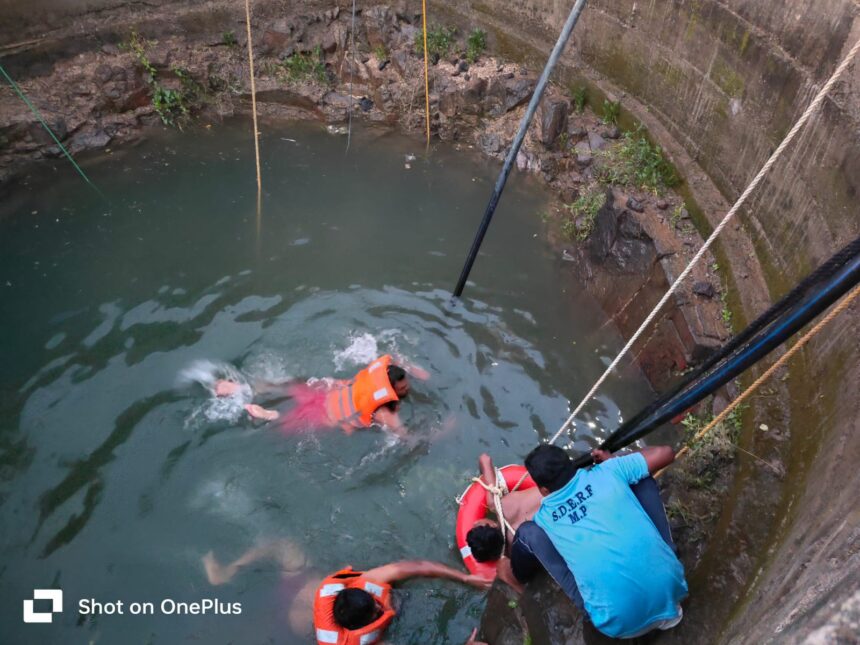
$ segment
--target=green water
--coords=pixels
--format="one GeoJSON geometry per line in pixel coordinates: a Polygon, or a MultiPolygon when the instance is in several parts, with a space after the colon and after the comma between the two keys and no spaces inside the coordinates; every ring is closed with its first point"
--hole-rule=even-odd
{"type": "MultiPolygon", "coordinates": [[[[208,585],[200,559],[210,549],[223,562],[266,540],[286,538],[301,546],[313,572],[324,574],[348,564],[362,569],[403,558],[429,558],[460,565],[453,540],[455,500],[475,471],[477,454],[488,450],[499,463],[519,461],[543,437],[551,436],[621,344],[593,303],[577,293],[540,231],[541,189],[524,177],[512,177],[461,305],[448,297],[497,172],[497,165],[470,151],[439,147],[425,160],[420,142],[387,132],[356,131],[347,156],[344,138],[307,124],[266,129],[262,140],[264,192],[260,221],[256,218],[252,147],[244,124],[150,138],[145,144],[86,159],[86,170],[111,200],[107,205],[62,163],[41,165],[4,203],[0,215],[0,567],[0,631],[3,643],[254,643],[310,641],[289,631],[280,572],[274,563],[257,562],[221,588],[208,585]],[[398,442],[376,428],[348,437],[335,430],[290,436],[246,418],[236,403],[216,401],[196,381],[232,364],[243,378],[349,377],[378,353],[397,352],[430,370],[432,379],[417,384],[402,413],[413,439],[398,442]],[[78,599],[191,602],[207,597],[243,604],[239,616],[78,616],[78,599]],[[63,588],[65,609],[48,625],[24,625],[21,602],[36,588],[63,588]]],[[[484,608],[482,594],[446,581],[413,581],[398,590],[401,613],[388,634],[393,643],[462,643],[484,608]]],[[[612,381],[580,420],[577,447],[585,449],[648,399],[645,383],[629,379],[612,381]]]]}

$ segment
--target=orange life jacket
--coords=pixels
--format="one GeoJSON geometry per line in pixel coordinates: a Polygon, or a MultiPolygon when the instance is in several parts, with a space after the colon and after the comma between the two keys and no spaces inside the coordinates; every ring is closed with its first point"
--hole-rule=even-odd
{"type": "Polygon", "coordinates": [[[326,411],[332,422],[345,428],[356,428],[372,426],[374,412],[382,405],[399,399],[390,382],[387,370],[393,359],[390,355],[384,355],[374,361],[351,380],[333,387],[328,393],[326,399],[326,411]]]}
{"type": "Polygon", "coordinates": [[[313,611],[316,640],[319,645],[369,645],[380,642],[385,630],[396,615],[390,601],[391,585],[373,582],[365,578],[363,572],[354,571],[350,566],[325,578],[315,594],[313,611]],[[346,588],[356,588],[364,590],[373,595],[382,611],[381,616],[367,626],[354,630],[348,630],[337,624],[334,618],[334,604],[337,593],[346,588]]]}

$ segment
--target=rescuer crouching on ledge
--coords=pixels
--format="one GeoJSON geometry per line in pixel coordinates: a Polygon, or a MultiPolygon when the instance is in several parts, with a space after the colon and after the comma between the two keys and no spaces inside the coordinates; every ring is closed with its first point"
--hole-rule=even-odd
{"type": "Polygon", "coordinates": [[[511,552],[511,567],[516,578],[524,584],[541,568],[545,569],[599,632],[614,638],[635,638],[656,629],[667,630],[680,623],[683,613],[680,604],[688,594],[683,566],[676,556],[667,520],[655,481],[651,475],[672,463],[675,453],[669,446],[651,447],[615,459],[606,451],[594,450],[592,455],[596,465],[590,468],[577,469],[565,451],[552,445],[540,445],[526,457],[525,465],[544,497],[533,521],[525,522],[517,530],[511,552]]]}

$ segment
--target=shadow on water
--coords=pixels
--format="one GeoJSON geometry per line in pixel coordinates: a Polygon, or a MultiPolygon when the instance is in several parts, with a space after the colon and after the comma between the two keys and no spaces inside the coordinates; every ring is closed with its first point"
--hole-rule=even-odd
{"type": "Polygon", "coordinates": [[[146,415],[161,405],[178,399],[177,393],[167,391],[134,403],[117,417],[114,429],[103,443],[84,460],[79,461],[69,466],[69,472],[61,482],[41,495],[39,501],[39,519],[31,540],[37,538],[46,519],[58,508],[84,488],[88,486],[84,500],[82,512],[71,517],[65,526],[49,539],[40,556],[46,557],[62,546],[70,542],[84,527],[97,506],[104,487],[102,468],[111,462],[116,458],[115,450],[127,441],[138,424],[146,415]]]}

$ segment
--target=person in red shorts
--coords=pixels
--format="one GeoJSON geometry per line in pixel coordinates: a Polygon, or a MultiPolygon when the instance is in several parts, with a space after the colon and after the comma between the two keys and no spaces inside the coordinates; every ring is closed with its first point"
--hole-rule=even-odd
{"type": "MultiPolygon", "coordinates": [[[[269,421],[280,420],[282,429],[288,432],[311,428],[341,427],[348,435],[357,429],[370,427],[375,424],[385,427],[400,435],[405,434],[405,428],[398,414],[401,400],[408,396],[411,386],[407,373],[422,380],[429,378],[429,373],[419,367],[399,361],[406,369],[396,364],[389,354],[376,359],[351,379],[331,382],[320,381],[312,383],[294,382],[276,385],[267,383],[257,383],[254,389],[258,393],[281,393],[293,402],[293,406],[284,413],[251,403],[244,406],[249,415],[254,418],[269,421]]],[[[241,389],[241,384],[231,380],[217,380],[214,385],[215,396],[231,396],[241,389]]]]}

